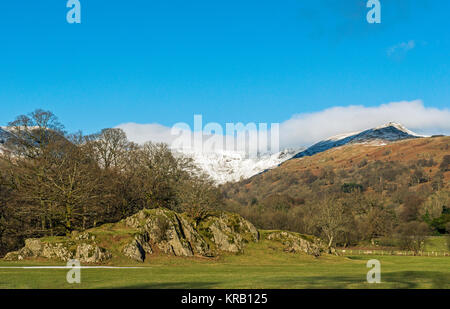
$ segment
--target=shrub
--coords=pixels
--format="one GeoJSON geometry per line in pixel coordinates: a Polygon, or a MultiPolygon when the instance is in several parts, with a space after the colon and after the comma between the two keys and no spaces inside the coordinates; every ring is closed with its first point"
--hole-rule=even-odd
{"type": "Polygon", "coordinates": [[[341,187],[341,191],[345,193],[360,192],[364,191],[363,190],[363,186],[361,184],[353,183],[344,183],[341,187]]]}
{"type": "Polygon", "coordinates": [[[450,208],[444,206],[440,217],[434,219],[430,222],[430,226],[432,229],[440,234],[445,234],[446,231],[450,224],[450,208]]]}
{"type": "Polygon", "coordinates": [[[429,176],[420,168],[416,168],[410,178],[410,184],[411,186],[419,184],[428,182],[429,180],[429,176]]]}
{"type": "Polygon", "coordinates": [[[450,155],[445,155],[443,158],[443,159],[439,167],[442,172],[445,172],[450,171],[450,155]]]}
{"type": "Polygon", "coordinates": [[[357,168],[361,168],[367,165],[368,161],[365,159],[364,159],[360,161],[357,166],[359,167],[357,168]]]}
{"type": "Polygon", "coordinates": [[[431,167],[437,165],[437,164],[432,157],[428,158],[421,158],[414,162],[415,166],[422,167],[431,167]]]}
{"type": "Polygon", "coordinates": [[[301,176],[302,180],[303,179],[306,184],[310,185],[317,180],[318,177],[313,174],[310,170],[306,170],[301,176]]]}
{"type": "Polygon", "coordinates": [[[421,222],[413,221],[400,226],[400,245],[402,249],[407,250],[411,250],[416,254],[424,249],[426,237],[429,233],[428,227],[425,223],[421,222]]]}

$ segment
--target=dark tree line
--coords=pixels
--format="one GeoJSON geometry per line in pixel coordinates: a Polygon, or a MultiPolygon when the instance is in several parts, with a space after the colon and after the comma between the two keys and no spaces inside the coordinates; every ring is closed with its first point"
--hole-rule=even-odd
{"type": "Polygon", "coordinates": [[[120,129],[104,129],[100,133],[86,136],[80,133],[66,134],[63,126],[51,112],[38,110],[28,115],[21,115],[8,124],[8,130],[11,134],[1,147],[0,162],[0,255],[20,246],[25,238],[69,234],[74,230],[83,230],[104,223],[117,221],[145,208],[165,207],[177,211],[186,212],[196,219],[204,215],[209,208],[221,206],[221,196],[209,178],[200,172],[190,159],[173,153],[166,144],[147,143],[141,146],[127,140],[125,133],[120,129]]]}

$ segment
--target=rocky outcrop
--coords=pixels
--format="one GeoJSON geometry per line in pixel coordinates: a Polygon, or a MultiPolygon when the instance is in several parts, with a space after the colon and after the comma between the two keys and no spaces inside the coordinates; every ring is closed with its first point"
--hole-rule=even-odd
{"type": "MultiPolygon", "coordinates": [[[[8,253],[4,259],[9,260],[20,260],[36,257],[67,261],[71,259],[77,259],[82,263],[104,263],[114,257],[125,257],[134,261],[143,262],[152,254],[165,254],[177,256],[215,256],[225,252],[236,253],[242,252],[246,244],[258,241],[260,236],[258,230],[248,221],[236,214],[225,212],[212,212],[200,220],[193,220],[185,214],[181,214],[162,208],[156,209],[145,209],[117,223],[109,224],[81,233],[74,231],[70,237],[51,237],[39,239],[27,239],[23,248],[17,251],[8,253]]],[[[301,253],[317,256],[331,252],[318,238],[293,232],[279,231],[263,231],[263,239],[280,242],[286,252],[301,253]]]]}
{"type": "Polygon", "coordinates": [[[189,221],[181,215],[166,209],[157,209],[143,210],[136,214],[123,220],[127,226],[139,230],[134,240],[126,246],[128,252],[132,246],[137,247],[141,247],[145,253],[159,252],[172,255],[179,256],[209,255],[210,253],[208,245],[195,229],[189,221]]]}
{"type": "Polygon", "coordinates": [[[318,257],[323,253],[327,253],[329,251],[323,242],[318,238],[312,236],[306,235],[308,236],[297,233],[284,231],[272,231],[265,234],[265,239],[270,240],[281,242],[284,246],[284,251],[294,253],[304,253],[318,257]]]}
{"type": "Polygon", "coordinates": [[[25,240],[25,246],[20,250],[8,253],[4,258],[6,260],[22,260],[26,258],[33,258],[33,257],[59,260],[63,261],[67,261],[74,258],[83,263],[101,263],[111,258],[111,253],[107,250],[98,246],[92,239],[88,240],[84,235],[83,238],[76,238],[58,239],[58,241],[49,241],[38,239],[29,239],[25,240]]]}
{"type": "Polygon", "coordinates": [[[145,253],[149,254],[154,251],[177,256],[210,256],[215,255],[221,252],[240,252],[246,243],[253,242],[258,240],[258,232],[252,224],[238,215],[225,212],[215,213],[208,215],[205,219],[195,222],[186,216],[166,209],[152,209],[150,210],[144,210],[124,220],[126,225],[139,231],[135,239],[124,248],[124,254],[138,260],[145,258],[145,253]]]}
{"type": "Polygon", "coordinates": [[[226,213],[221,213],[207,217],[198,224],[198,231],[211,243],[215,250],[236,253],[241,251],[246,243],[259,241],[259,234],[256,228],[248,221],[236,214],[226,213]]]}
{"type": "Polygon", "coordinates": [[[98,246],[95,244],[82,243],[77,246],[77,247],[75,255],[75,259],[78,259],[80,262],[85,263],[100,263],[108,260],[112,257],[111,253],[107,250],[98,246]]]}
{"type": "Polygon", "coordinates": [[[6,260],[23,260],[24,258],[37,257],[41,257],[51,259],[56,259],[64,261],[70,260],[74,255],[69,248],[71,244],[69,243],[44,243],[39,239],[26,239],[25,242],[25,247],[17,251],[11,252],[7,254],[4,258],[6,260]]]}
{"type": "Polygon", "coordinates": [[[146,252],[145,250],[139,241],[135,240],[132,241],[132,242],[126,245],[123,249],[123,254],[127,257],[133,260],[141,262],[145,262],[144,261],[146,257],[146,252]]]}
{"type": "Polygon", "coordinates": [[[4,259],[11,260],[22,260],[26,258],[39,257],[67,261],[74,258],[83,263],[102,263],[109,260],[114,256],[123,256],[136,261],[143,262],[151,254],[167,254],[177,256],[214,256],[223,252],[241,252],[246,243],[258,241],[259,236],[258,232],[254,226],[239,215],[226,212],[217,212],[211,213],[202,220],[194,221],[185,214],[181,214],[163,208],[143,210],[115,224],[109,224],[81,233],[74,231],[70,237],[54,237],[38,239],[27,239],[23,248],[17,251],[8,253],[4,259]],[[101,247],[99,243],[104,244],[105,248],[101,247]]]}
{"type": "MultiPolygon", "coordinates": [[[[123,257],[143,263],[151,254],[165,254],[177,256],[215,256],[225,252],[236,253],[242,252],[246,244],[259,241],[260,236],[258,230],[248,221],[239,215],[227,212],[212,212],[200,220],[194,220],[184,214],[180,214],[163,208],[143,210],[119,222],[105,225],[80,233],[74,231],[70,237],[52,237],[37,239],[27,239],[23,248],[17,251],[8,253],[5,257],[6,260],[20,260],[36,257],[67,261],[71,259],[77,259],[82,263],[103,263],[115,257],[119,258],[123,257]]],[[[301,253],[317,256],[331,252],[320,239],[312,236],[292,232],[280,231],[262,231],[264,240],[280,242],[286,252],[301,253]]]]}

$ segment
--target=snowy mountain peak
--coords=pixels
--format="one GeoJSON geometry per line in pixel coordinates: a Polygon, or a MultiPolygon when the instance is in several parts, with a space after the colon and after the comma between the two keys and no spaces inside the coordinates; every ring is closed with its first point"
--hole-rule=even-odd
{"type": "Polygon", "coordinates": [[[389,142],[406,139],[424,137],[409,130],[401,124],[394,122],[390,122],[386,124],[378,127],[357,132],[342,134],[331,137],[315,144],[303,151],[296,154],[293,158],[300,158],[306,156],[311,156],[329,149],[342,146],[348,144],[365,144],[369,143],[373,145],[383,145],[389,142]]]}
{"type": "Polygon", "coordinates": [[[376,130],[391,127],[393,127],[400,131],[401,131],[410,135],[420,137],[424,137],[424,136],[416,134],[416,133],[406,128],[406,127],[399,123],[395,122],[390,122],[386,124],[375,128],[373,129],[376,130]]]}
{"type": "Polygon", "coordinates": [[[183,150],[178,152],[188,157],[192,158],[196,165],[209,175],[218,184],[222,184],[228,182],[237,181],[248,178],[272,168],[291,158],[301,149],[297,148],[295,149],[288,149],[275,153],[269,153],[261,154],[255,157],[248,157],[245,153],[236,151],[219,151],[213,152],[189,151],[183,150]]]}
{"type": "Polygon", "coordinates": [[[408,129],[401,124],[396,122],[390,122],[388,123],[387,123],[383,125],[373,128],[375,129],[379,129],[392,126],[398,129],[403,131],[407,131],[408,129]]]}
{"type": "Polygon", "coordinates": [[[362,131],[340,134],[326,139],[317,143],[303,151],[299,152],[299,149],[287,149],[278,153],[270,154],[272,153],[262,154],[255,158],[247,158],[244,153],[220,151],[212,152],[190,151],[180,151],[185,155],[191,157],[198,166],[208,174],[219,184],[231,181],[238,181],[260,173],[277,166],[292,158],[300,158],[306,156],[311,156],[329,149],[349,144],[360,144],[383,145],[389,142],[412,138],[417,138],[421,136],[409,130],[401,124],[394,122],[389,123],[373,128],[362,131]]]}

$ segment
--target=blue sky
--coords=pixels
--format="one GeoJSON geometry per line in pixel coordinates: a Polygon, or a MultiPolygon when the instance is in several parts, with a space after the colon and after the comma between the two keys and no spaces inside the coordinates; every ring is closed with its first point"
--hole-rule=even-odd
{"type": "MultiPolygon", "coordinates": [[[[243,0],[212,1],[208,0],[120,1],[80,0],[82,7],[81,24],[67,24],[66,19],[66,1],[0,1],[0,125],[4,125],[18,115],[40,108],[52,110],[71,132],[80,129],[87,133],[129,122],[152,123],[170,126],[177,122],[192,123],[194,114],[202,114],[205,122],[284,122],[296,114],[315,113],[337,106],[362,105],[369,108],[392,102],[421,100],[425,107],[447,113],[450,105],[450,2],[446,0],[422,1],[382,0],[382,24],[367,24],[365,0],[334,1],[330,0],[284,0],[243,0]]],[[[450,130],[441,124],[440,129],[450,130]]]]}

